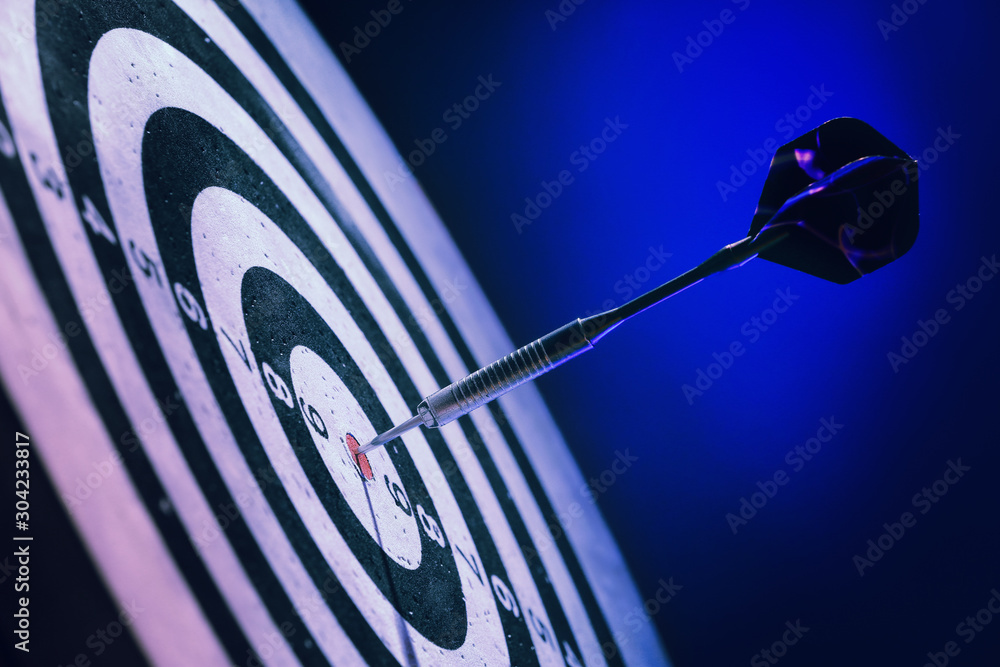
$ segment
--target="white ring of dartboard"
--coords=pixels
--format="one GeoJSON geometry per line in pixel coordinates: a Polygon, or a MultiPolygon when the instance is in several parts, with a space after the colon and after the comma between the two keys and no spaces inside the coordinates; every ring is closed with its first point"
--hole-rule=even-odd
{"type": "MultiPolygon", "coordinates": [[[[39,2],[13,1],[10,11],[24,41],[0,78],[1,189],[55,322],[86,322],[85,331],[66,343],[107,432],[127,434],[115,444],[148,512],[230,661],[236,664],[433,664],[441,662],[530,665],[623,664],[603,612],[566,539],[539,556],[522,498],[513,499],[473,419],[442,431],[419,429],[370,457],[375,480],[365,482],[348,451],[347,434],[363,442],[407,417],[421,397],[416,385],[437,387],[449,381],[424,332],[343,203],[346,197],[362,201],[392,242],[430,304],[437,298],[385,209],[336,134],[248,12],[236,2],[39,2]],[[88,313],[87,296],[100,284],[108,285],[109,308],[88,313]],[[147,428],[150,403],[158,401],[166,428],[147,428]],[[240,508],[222,520],[204,521],[204,508],[240,508]]],[[[499,406],[489,416],[527,479],[532,527],[555,514],[499,406]]],[[[437,311],[470,369],[477,366],[445,312],[437,311]]]]}

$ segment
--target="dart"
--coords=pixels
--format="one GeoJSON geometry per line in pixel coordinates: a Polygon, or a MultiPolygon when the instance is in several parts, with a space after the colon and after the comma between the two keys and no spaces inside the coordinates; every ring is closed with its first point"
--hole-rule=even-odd
{"type": "Polygon", "coordinates": [[[722,248],[696,267],[618,307],[590,317],[574,320],[423,399],[410,419],[381,434],[357,450],[359,457],[422,425],[428,428],[439,428],[586,352],[622,323],[713,274],[743,265],[756,256],[838,284],[847,284],[897,259],[912,247],[918,232],[917,162],[867,123],[853,118],[839,118],[827,122],[778,148],[773,158],[747,236],[722,248]]]}

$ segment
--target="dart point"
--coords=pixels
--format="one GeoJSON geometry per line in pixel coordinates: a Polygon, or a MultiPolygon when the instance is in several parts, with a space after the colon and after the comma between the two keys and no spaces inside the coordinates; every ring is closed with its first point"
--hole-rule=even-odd
{"type": "Polygon", "coordinates": [[[374,478],[370,463],[366,455],[359,452],[359,444],[355,437],[348,432],[345,437],[346,443],[354,461],[362,476],[367,481],[372,481],[374,478]]]}

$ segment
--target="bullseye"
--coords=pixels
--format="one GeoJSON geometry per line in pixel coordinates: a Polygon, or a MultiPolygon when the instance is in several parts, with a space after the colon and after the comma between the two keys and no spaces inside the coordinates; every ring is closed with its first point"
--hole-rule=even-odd
{"type": "Polygon", "coordinates": [[[372,481],[374,477],[367,455],[363,454],[358,454],[358,450],[360,445],[356,439],[352,434],[348,433],[345,435],[348,448],[359,470],[366,481],[372,481]]]}

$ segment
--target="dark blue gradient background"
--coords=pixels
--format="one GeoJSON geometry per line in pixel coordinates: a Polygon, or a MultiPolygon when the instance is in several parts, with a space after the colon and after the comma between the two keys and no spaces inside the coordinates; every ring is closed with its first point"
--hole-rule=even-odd
{"type": "MultiPolygon", "coordinates": [[[[666,281],[746,233],[765,174],[759,170],[723,202],[716,184],[768,141],[791,138],[776,123],[808,101],[813,85],[832,93],[799,132],[838,115],[862,118],[916,157],[933,147],[940,130],[959,136],[921,174],[921,232],[913,249],[901,260],[848,286],[833,285],[760,260],[702,283],[616,331],[597,350],[537,382],[586,477],[599,477],[625,449],[640,460],[598,498],[644,599],[670,578],[684,588],[652,618],[677,666],[767,664],[752,657],[781,638],[785,622],[800,619],[808,633],[779,661],[783,665],[923,665],[950,640],[961,648],[949,664],[972,667],[1000,657],[1000,618],[985,627],[967,644],[956,625],[983,607],[1000,581],[998,525],[998,279],[988,283],[959,311],[946,295],[1000,249],[996,218],[996,4],[929,0],[885,39],[876,22],[892,15],[892,2],[791,3],[734,2],[617,2],[587,0],[553,30],[543,12],[559,3],[437,3],[403,0],[403,11],[345,65],[403,153],[440,126],[449,136],[414,172],[459,245],[510,335],[519,345],[624,295],[621,280],[645,264],[651,246],[673,254],[645,285],[666,281]],[[906,511],[917,512],[916,524],[861,578],[852,559],[906,511]],[[724,518],[779,469],[791,479],[735,536],[724,518]],[[895,372],[886,357],[941,307],[952,317],[914,358],[895,372]],[[747,351],[691,406],[680,389],[737,340],[747,351]],[[510,218],[565,168],[575,181],[519,235],[510,218]],[[972,469],[924,516],[910,499],[959,459],[972,469]],[[680,73],[671,56],[728,7],[736,18],[680,73]],[[628,129],[580,174],[570,154],[600,134],[606,118],[620,118],[628,129]],[[503,84],[454,131],[441,114],[474,91],[480,74],[503,84]],[[834,418],[844,428],[796,473],[785,454],[816,434],[821,418],[834,418]],[[772,304],[779,288],[799,297],[755,343],[740,329],[772,304]]],[[[335,3],[303,1],[335,50],[386,3],[335,3]]]]}

